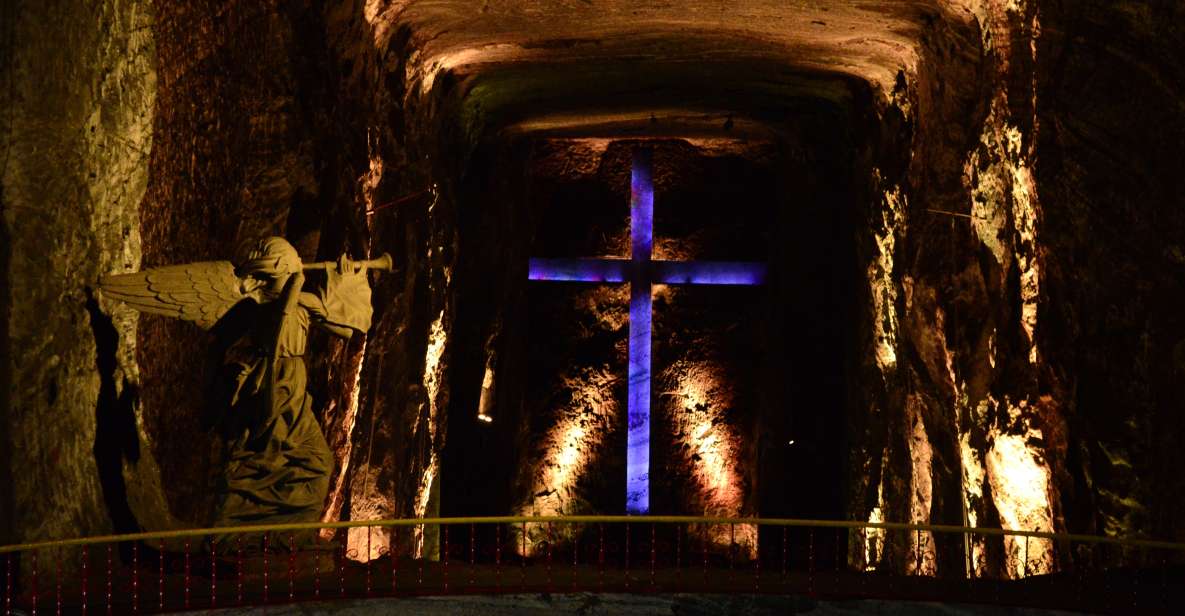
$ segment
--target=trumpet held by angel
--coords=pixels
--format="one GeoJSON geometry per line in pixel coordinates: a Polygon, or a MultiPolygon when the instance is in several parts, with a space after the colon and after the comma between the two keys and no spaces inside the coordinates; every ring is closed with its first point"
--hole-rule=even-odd
{"type": "Polygon", "coordinates": [[[192,322],[204,329],[223,328],[229,312],[247,304],[251,316],[236,327],[241,335],[228,335],[218,390],[211,405],[221,414],[218,423],[227,442],[226,470],[213,526],[318,521],[327,493],[334,459],[312,409],[304,359],[310,326],[316,326],[343,338],[369,329],[373,313],[367,270],[392,270],[391,256],[357,262],[344,256],[334,262],[303,264],[295,248],[283,238],[271,237],[261,240],[243,262],[213,261],[175,265],[103,277],[100,286],[104,296],[122,301],[138,311],[174,317],[192,322]]]}

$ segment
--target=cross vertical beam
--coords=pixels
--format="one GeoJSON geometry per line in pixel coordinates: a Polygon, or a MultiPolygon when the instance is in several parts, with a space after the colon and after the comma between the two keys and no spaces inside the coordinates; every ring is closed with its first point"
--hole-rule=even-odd
{"type": "Polygon", "coordinates": [[[646,514],[649,509],[649,479],[651,328],[652,302],[650,268],[653,234],[653,187],[651,169],[651,151],[641,147],[633,152],[631,184],[631,254],[629,340],[628,360],[629,364],[627,417],[626,510],[628,514],[646,514]]]}
{"type": "Polygon", "coordinates": [[[626,511],[630,514],[645,514],[649,512],[650,431],[652,284],[699,285],[762,285],[767,275],[767,264],[751,262],[696,261],[680,262],[652,259],[654,196],[650,148],[638,148],[633,154],[631,178],[631,258],[529,258],[528,274],[529,280],[630,284],[630,299],[628,375],[626,478],[626,511]]]}

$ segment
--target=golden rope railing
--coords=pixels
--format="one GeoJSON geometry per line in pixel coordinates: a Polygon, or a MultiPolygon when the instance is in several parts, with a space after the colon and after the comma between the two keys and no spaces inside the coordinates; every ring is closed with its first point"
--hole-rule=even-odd
{"type": "Polygon", "coordinates": [[[1134,538],[993,528],[883,522],[879,523],[852,521],[741,517],[647,516],[608,515],[604,516],[495,516],[367,520],[234,526],[120,534],[35,542],[0,546],[0,554],[49,548],[163,539],[173,539],[227,534],[301,531],[328,529],[407,527],[482,524],[617,524],[628,523],[647,524],[748,525],[784,527],[847,529],[856,530],[879,529],[898,531],[917,531],[947,534],[969,534],[985,536],[1009,536],[1045,539],[1060,542],[1104,544],[1185,552],[1185,543],[1134,538]]]}
{"type": "Polygon", "coordinates": [[[261,605],[312,600],[520,592],[598,592],[759,593],[815,597],[986,603],[1074,609],[1160,609],[1185,601],[1185,543],[1135,538],[947,525],[770,518],[617,515],[613,516],[492,516],[295,523],[186,529],[63,539],[0,546],[0,613],[13,614],[24,608],[88,609],[169,611],[205,607],[261,605]],[[938,535],[974,537],[977,555],[956,554],[956,542],[936,542],[938,535]],[[325,535],[298,549],[297,535],[325,529],[335,530],[332,541],[325,535]],[[1030,562],[1030,542],[1041,554],[1030,562]]]}

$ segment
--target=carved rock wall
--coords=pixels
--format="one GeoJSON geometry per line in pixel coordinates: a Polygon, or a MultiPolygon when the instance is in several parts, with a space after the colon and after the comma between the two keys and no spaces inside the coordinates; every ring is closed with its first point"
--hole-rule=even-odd
{"type": "Polygon", "coordinates": [[[1179,514],[1185,504],[1183,424],[1185,360],[1185,275],[1185,189],[1181,151],[1185,138],[1185,72],[1179,60],[1185,49],[1185,5],[1162,1],[1090,2],[1041,2],[1037,14],[1040,33],[1035,46],[1036,182],[1041,195],[1045,301],[1039,311],[1043,352],[1062,379],[1071,441],[1068,453],[1071,476],[1065,484],[1067,525],[1077,531],[1124,535],[1138,534],[1182,541],[1185,535],[1179,514]]]}
{"type": "MultiPolygon", "coordinates": [[[[956,2],[977,40],[967,44],[968,30],[932,33],[915,71],[904,71],[881,112],[882,144],[895,134],[908,145],[872,153],[875,245],[868,247],[871,335],[861,386],[871,396],[852,410],[860,451],[852,474],[853,514],[867,519],[996,526],[1123,535],[1179,536],[1180,528],[1167,512],[1178,504],[1180,449],[1170,445],[1180,434],[1178,387],[1180,320],[1172,315],[1181,293],[1175,236],[1179,234],[1181,194],[1169,153],[1182,134],[1180,69],[1164,55],[1183,48],[1180,33],[1164,26],[1180,15],[1168,4],[1132,2],[1070,7],[1062,2],[956,2]]],[[[852,542],[852,562],[909,570],[993,572],[1015,577],[1054,569],[1089,552],[1064,553],[1046,542],[974,541],[964,548],[927,535],[889,539],[881,532],[852,542]]]]}
{"type": "MultiPolygon", "coordinates": [[[[853,514],[868,520],[1034,529],[1049,531],[1065,530],[1061,491],[1067,480],[1064,384],[1041,350],[1042,210],[1035,174],[1034,48],[1036,4],[985,2],[951,7],[951,20],[927,33],[919,63],[902,71],[880,114],[880,133],[870,158],[873,240],[867,252],[871,331],[860,385],[870,396],[853,410],[861,450],[852,466],[853,514]]],[[[1057,556],[1047,542],[973,540],[965,545],[959,537],[871,532],[851,544],[850,559],[867,567],[930,573],[937,571],[1004,574],[1012,577],[1052,570],[1057,556]]]]}
{"type": "Polygon", "coordinates": [[[150,438],[138,406],[135,319],[126,314],[113,314],[92,292],[99,275],[139,266],[141,255],[139,220],[141,201],[148,179],[157,78],[154,44],[154,12],[148,2],[16,2],[3,5],[4,86],[0,92],[3,121],[0,246],[3,353],[0,430],[0,541],[32,541],[136,529],[136,516],[159,523],[167,519],[150,438]]]}
{"type": "MultiPolygon", "coordinates": [[[[486,364],[463,357],[515,326],[471,303],[511,304],[522,288],[505,279],[485,289],[472,277],[482,256],[459,254],[465,224],[490,224],[514,234],[528,217],[484,218],[456,209],[494,195],[526,200],[526,153],[490,141],[503,126],[559,126],[622,102],[719,106],[753,83],[749,121],[774,124],[818,98],[852,112],[835,124],[851,147],[856,245],[859,281],[844,427],[847,456],[845,515],[859,518],[1181,537],[1181,388],[1185,366],[1185,322],[1179,317],[1185,202],[1178,153],[1184,134],[1181,7],[1172,1],[963,0],[899,3],[887,11],[756,2],[748,10],[672,23],[665,7],[614,2],[590,9],[530,0],[475,11],[469,2],[165,2],[9,3],[4,7],[3,168],[2,315],[4,350],[0,523],[4,539],[31,539],[205,521],[218,471],[217,440],[200,436],[207,338],[190,325],[153,317],[136,318],[122,308],[90,303],[86,290],[102,273],[233,255],[237,246],[261,234],[284,233],[310,259],[391,251],[399,267],[376,282],[376,325],[370,336],[349,344],[314,339],[310,381],[339,463],[327,518],[436,514],[449,416],[472,415],[486,364]],[[637,91],[636,66],[597,57],[653,55],[660,102],[637,91]],[[716,32],[722,19],[738,31],[708,45],[688,42],[687,32],[716,32]],[[555,31],[535,30],[537,11],[556,10],[555,31]],[[640,19],[657,25],[650,38],[622,35],[640,19]],[[685,68],[717,62],[711,85],[685,68]],[[512,177],[480,177],[482,164],[512,177]]],[[[1068,555],[1042,545],[1023,563],[1014,541],[955,546],[941,539],[854,535],[851,562],[926,572],[971,569],[1016,575],[1053,568],[1068,555]]],[[[523,255],[496,249],[493,263],[507,265],[523,255]]],[[[504,365],[501,383],[525,376],[504,365]]]]}
{"type": "MultiPolygon", "coordinates": [[[[306,260],[316,252],[315,236],[310,250],[306,229],[294,229],[302,216],[315,216],[321,191],[314,165],[319,158],[313,144],[315,89],[297,77],[316,54],[315,40],[306,39],[300,29],[304,6],[267,2],[242,4],[215,2],[159,2],[156,27],[159,79],[150,180],[141,215],[144,267],[199,260],[232,259],[255,239],[268,235],[288,235],[306,260]]],[[[205,394],[213,367],[208,359],[210,336],[189,323],[143,314],[138,331],[146,426],[156,436],[154,452],[160,461],[170,508],[179,518],[191,524],[205,524],[213,506],[214,487],[220,472],[220,441],[205,428],[205,394]]]]}

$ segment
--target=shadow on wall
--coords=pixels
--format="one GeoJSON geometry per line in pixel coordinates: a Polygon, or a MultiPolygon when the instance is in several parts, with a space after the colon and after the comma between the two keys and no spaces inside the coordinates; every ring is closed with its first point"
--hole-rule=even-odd
{"type": "MultiPolygon", "coordinates": [[[[87,309],[96,344],[96,364],[100,378],[100,388],[95,410],[96,432],[93,450],[104,499],[115,533],[139,532],[141,528],[129,505],[126,482],[123,473],[124,459],[134,464],[138,462],[141,454],[135,418],[135,408],[139,399],[139,390],[135,384],[126,382],[121,392],[116,386],[117,352],[120,336],[110,317],[103,313],[92,289],[87,289],[87,309]]],[[[48,394],[51,406],[57,394],[52,384],[48,394]]]]}

